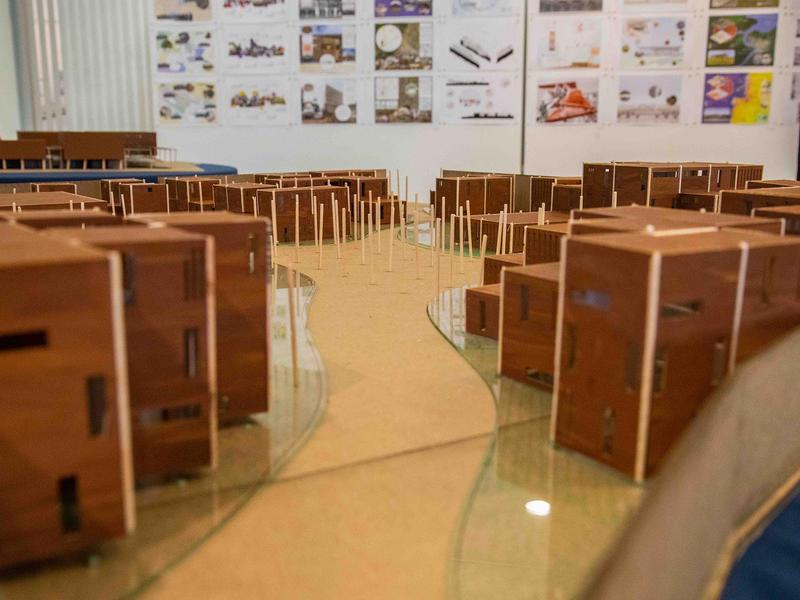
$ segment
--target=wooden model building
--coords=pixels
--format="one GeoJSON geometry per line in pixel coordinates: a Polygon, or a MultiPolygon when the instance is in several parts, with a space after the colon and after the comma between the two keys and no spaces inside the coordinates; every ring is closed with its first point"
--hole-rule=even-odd
{"type": "Polygon", "coordinates": [[[256,193],[260,190],[273,189],[277,186],[273,184],[251,183],[228,183],[213,186],[213,198],[215,210],[225,210],[258,216],[262,214],[255,212],[259,209],[256,205],[256,193]]]}
{"type": "Polygon", "coordinates": [[[61,191],[76,194],[78,193],[77,184],[68,182],[48,182],[44,183],[30,183],[30,192],[42,192],[61,191]]]}
{"type": "Polygon", "coordinates": [[[125,183],[119,185],[119,203],[122,209],[123,215],[130,215],[138,213],[170,211],[170,203],[167,192],[167,186],[163,184],[141,183],[125,183]]]}
{"type": "MultiPolygon", "coordinates": [[[[793,245],[788,238],[738,229],[728,229],[687,234],[618,234],[575,236],[565,239],[566,255],[562,255],[563,283],[560,290],[552,435],[555,443],[580,451],[640,480],[652,473],[706,398],[736,363],[737,344],[744,344],[743,355],[766,342],[750,336],[758,307],[748,301],[753,292],[746,290],[750,278],[768,277],[770,260],[764,270],[764,258],[793,245]],[[750,247],[759,253],[751,274],[747,260],[750,247]]],[[[785,288],[780,286],[782,325],[791,320],[786,314],[785,288]]],[[[795,260],[792,285],[796,285],[798,264],[795,260]]]]}
{"type": "Polygon", "coordinates": [[[519,253],[501,254],[484,257],[483,285],[499,284],[501,280],[501,273],[504,268],[509,267],[516,267],[525,265],[524,253],[520,252],[519,253]]]}
{"type": "Polygon", "coordinates": [[[560,177],[538,176],[532,176],[530,179],[530,204],[531,210],[544,204],[547,210],[551,211],[556,210],[564,210],[568,211],[571,207],[564,209],[555,207],[556,201],[556,186],[576,186],[580,191],[581,177],[560,177]]]}
{"type": "Polygon", "coordinates": [[[680,192],[685,193],[699,192],[716,193],[722,190],[731,190],[737,188],[738,165],[721,163],[695,163],[680,163],[681,171],[680,192]]]}
{"type": "Polygon", "coordinates": [[[750,189],[777,188],[782,187],[800,187],[800,181],[798,180],[776,179],[778,180],[752,180],[748,182],[746,188],[750,189]]]}
{"type": "Polygon", "coordinates": [[[271,232],[270,224],[267,219],[221,212],[185,213],[138,215],[135,220],[143,223],[167,225],[214,238],[216,254],[217,369],[218,373],[219,417],[222,422],[234,421],[268,410],[269,382],[269,311],[270,267],[271,263],[269,237],[271,232]]]}
{"type": "Polygon", "coordinates": [[[470,212],[476,215],[496,213],[500,213],[505,207],[506,211],[513,211],[513,192],[512,177],[506,176],[487,176],[483,177],[474,176],[470,177],[439,177],[436,181],[433,209],[436,216],[441,216],[443,206],[446,219],[452,214],[458,214],[459,206],[466,215],[467,202],[470,202],[470,212]]]}
{"type": "MultiPolygon", "coordinates": [[[[215,210],[214,191],[214,186],[222,184],[222,180],[214,177],[165,177],[162,182],[167,185],[167,193],[169,198],[171,211],[206,211],[215,210]]],[[[219,210],[225,210],[226,206],[222,206],[219,210]]]]}
{"type": "Polygon", "coordinates": [[[480,214],[472,217],[470,221],[473,240],[481,240],[483,235],[487,235],[487,250],[498,252],[498,242],[501,247],[500,252],[522,252],[524,245],[526,226],[537,226],[541,217],[544,221],[544,225],[559,223],[568,221],[570,216],[566,213],[544,211],[542,215],[538,212],[520,212],[504,214],[480,214]],[[505,225],[504,232],[500,227],[501,220],[505,225]]]}
{"type": "Polygon", "coordinates": [[[125,327],[120,286],[122,277],[119,257],[94,249],[69,245],[14,225],[0,224],[0,289],[14,291],[0,294],[0,437],[4,445],[0,457],[0,567],[79,551],[99,542],[124,535],[135,528],[135,515],[128,408],[128,385],[125,349],[125,327]]]}
{"type": "Polygon", "coordinates": [[[501,311],[498,354],[499,358],[499,373],[526,383],[531,383],[550,389],[553,383],[553,376],[556,317],[560,268],[558,262],[503,269],[502,273],[501,311]]]}
{"type": "MultiPolygon", "coordinates": [[[[295,242],[295,228],[299,225],[299,241],[312,241],[317,230],[319,206],[323,204],[325,216],[323,222],[322,239],[332,239],[334,230],[332,216],[334,200],[340,213],[336,215],[339,219],[341,208],[348,208],[347,188],[340,186],[318,186],[320,187],[290,188],[274,188],[257,191],[257,214],[270,216],[274,199],[276,211],[272,228],[277,240],[282,243],[295,242]],[[296,208],[300,209],[296,218],[296,208]]],[[[232,212],[240,212],[234,201],[232,212]]],[[[347,222],[342,227],[346,231],[347,222]]]]}
{"type": "Polygon", "coordinates": [[[40,169],[44,168],[47,155],[46,143],[42,140],[0,140],[0,169],[40,169]]]}
{"type": "Polygon", "coordinates": [[[465,324],[465,329],[469,333],[497,340],[499,331],[500,299],[501,288],[500,283],[468,288],[465,294],[465,309],[466,313],[465,324]]]}
{"type": "Polygon", "coordinates": [[[127,227],[95,227],[87,229],[49,229],[47,235],[121,253],[130,387],[131,422],[135,475],[138,480],[159,476],[179,474],[204,467],[216,467],[217,453],[214,263],[213,239],[171,228],[127,227]]]}
{"type": "Polygon", "coordinates": [[[56,192],[35,192],[0,194],[0,211],[7,211],[22,210],[20,211],[63,209],[72,210],[87,210],[96,208],[104,210],[108,207],[105,201],[85,196],[58,191],[56,192]]]}
{"type": "Polygon", "coordinates": [[[750,215],[752,211],[761,208],[773,206],[782,206],[800,204],[800,187],[777,187],[772,188],[726,191],[721,192],[719,202],[719,211],[723,213],[750,215]]]}
{"type": "Polygon", "coordinates": [[[568,234],[570,226],[568,222],[561,222],[548,225],[538,226],[527,226],[525,229],[525,258],[524,265],[530,265],[542,263],[556,262],[560,259],[561,242],[561,238],[568,234]]]}
{"type": "Polygon", "coordinates": [[[785,225],[784,229],[784,233],[788,235],[800,235],[800,203],[793,205],[789,205],[772,207],[768,207],[755,209],[754,213],[755,217],[771,219],[782,219],[785,225]]]}
{"type": "Polygon", "coordinates": [[[100,179],[100,191],[101,199],[104,200],[111,205],[113,197],[113,203],[118,211],[121,213],[121,207],[119,199],[120,195],[119,186],[123,184],[134,183],[145,183],[143,179],[133,178],[119,178],[115,179],[100,179]]]}
{"type": "Polygon", "coordinates": [[[581,184],[555,184],[552,189],[552,198],[551,211],[568,212],[572,210],[581,208],[581,184]]]}
{"type": "Polygon", "coordinates": [[[664,165],[656,163],[617,164],[614,173],[614,190],[617,195],[617,204],[626,203],[634,203],[646,206],[672,208],[680,190],[681,176],[681,167],[672,165],[664,165]]]}

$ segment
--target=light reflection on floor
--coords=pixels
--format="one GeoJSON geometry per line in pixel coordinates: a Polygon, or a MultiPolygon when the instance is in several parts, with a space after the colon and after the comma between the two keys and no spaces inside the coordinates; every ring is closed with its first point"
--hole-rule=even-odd
{"type": "Polygon", "coordinates": [[[306,330],[308,304],[315,291],[314,281],[300,273],[295,289],[300,373],[298,389],[292,385],[287,278],[287,268],[280,266],[273,275],[271,334],[272,371],[270,412],[251,416],[250,422],[221,429],[219,433],[219,468],[214,474],[204,473],[158,485],[143,487],[136,491],[137,528],[134,534],[125,539],[104,544],[87,555],[46,562],[0,574],[0,598],[11,600],[46,597],[81,600],[87,598],[118,598],[135,593],[194,549],[238,510],[257,489],[270,482],[309,436],[324,410],[326,395],[323,365],[306,330]]]}
{"type": "Polygon", "coordinates": [[[548,440],[551,393],[504,377],[496,377],[497,343],[493,340],[466,333],[464,329],[464,287],[444,292],[428,306],[429,317],[442,334],[490,386],[497,405],[497,425],[494,442],[490,448],[470,496],[465,503],[453,548],[449,573],[449,586],[453,597],[465,600],[495,598],[570,598],[578,594],[626,521],[642,500],[643,489],[607,468],[580,455],[553,447],[548,440]]]}

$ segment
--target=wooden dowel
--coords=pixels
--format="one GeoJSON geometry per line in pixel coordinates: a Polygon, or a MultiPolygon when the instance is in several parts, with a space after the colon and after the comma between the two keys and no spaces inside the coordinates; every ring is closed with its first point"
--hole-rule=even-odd
{"type": "Polygon", "coordinates": [[[445,250],[445,242],[443,233],[446,223],[445,208],[446,200],[443,196],[441,206],[441,227],[443,228],[439,235],[441,243],[441,254],[444,254],[445,250]]]}
{"type": "Polygon", "coordinates": [[[342,244],[346,242],[346,226],[347,222],[346,215],[346,208],[342,206],[341,211],[341,223],[345,225],[341,232],[341,242],[342,244]]]}
{"type": "Polygon", "coordinates": [[[373,234],[371,222],[372,222],[373,215],[372,206],[370,206],[370,210],[368,215],[370,223],[368,227],[369,260],[369,281],[370,285],[375,284],[374,271],[374,257],[373,234]]]}
{"type": "Polygon", "coordinates": [[[299,262],[300,231],[299,207],[300,203],[299,194],[295,194],[295,262],[299,262]]]}
{"type": "Polygon", "coordinates": [[[382,248],[380,232],[381,230],[381,197],[379,196],[377,200],[377,204],[375,216],[375,229],[377,234],[377,248],[378,254],[382,254],[382,248]]]}
{"type": "Polygon", "coordinates": [[[288,287],[289,311],[291,350],[292,373],[293,385],[295,388],[299,387],[298,356],[297,347],[294,294],[295,282],[295,271],[289,268],[287,273],[288,287]]]}
{"type": "Polygon", "coordinates": [[[393,244],[394,234],[395,212],[395,207],[394,203],[391,203],[390,214],[390,225],[389,248],[389,272],[393,272],[393,244]]]}
{"type": "Polygon", "coordinates": [[[453,275],[454,265],[454,246],[455,224],[455,214],[450,214],[450,225],[449,246],[450,244],[449,253],[450,275],[450,288],[452,289],[454,286],[454,279],[453,275]]]}
{"type": "Polygon", "coordinates": [[[323,252],[323,237],[324,215],[324,204],[320,204],[319,207],[319,243],[318,247],[319,251],[319,258],[318,269],[322,270],[323,252]]]}
{"type": "Polygon", "coordinates": [[[522,250],[523,256],[523,266],[527,266],[527,245],[528,231],[529,227],[525,225],[523,232],[523,246],[522,250]]]}
{"type": "Polygon", "coordinates": [[[458,208],[459,230],[459,273],[464,273],[464,230],[463,232],[464,224],[464,216],[463,207],[459,206],[458,208]]]}
{"type": "MultiPolygon", "coordinates": [[[[277,246],[279,245],[278,236],[277,234],[279,229],[277,221],[276,200],[274,192],[271,199],[271,206],[272,228],[275,233],[275,240],[276,258],[277,256],[277,246]]],[[[254,213],[256,212],[255,207],[257,204],[257,198],[254,197],[254,213]]],[[[202,198],[201,200],[201,207],[202,205],[202,198]]]]}
{"type": "Polygon", "coordinates": [[[361,247],[361,263],[363,266],[366,262],[366,251],[364,235],[364,203],[362,200],[359,207],[360,213],[360,225],[361,247]]]}
{"type": "Polygon", "coordinates": [[[470,202],[468,199],[466,202],[467,220],[466,224],[467,232],[468,245],[469,255],[470,261],[474,260],[472,243],[471,220],[471,209],[470,202]]]}
{"type": "Polygon", "coordinates": [[[488,235],[483,235],[481,240],[480,257],[480,268],[478,281],[478,285],[483,285],[486,250],[488,239],[488,235]]]}

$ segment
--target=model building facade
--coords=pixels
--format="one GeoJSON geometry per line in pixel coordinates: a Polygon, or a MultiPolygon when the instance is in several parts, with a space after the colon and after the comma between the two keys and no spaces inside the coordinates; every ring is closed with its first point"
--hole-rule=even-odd
{"type": "Polygon", "coordinates": [[[115,292],[122,278],[120,258],[97,250],[72,246],[12,225],[0,224],[0,288],[15,292],[0,294],[0,429],[5,448],[0,454],[0,567],[82,550],[90,545],[131,532],[135,525],[125,349],[125,328],[121,295],[115,292]]]}

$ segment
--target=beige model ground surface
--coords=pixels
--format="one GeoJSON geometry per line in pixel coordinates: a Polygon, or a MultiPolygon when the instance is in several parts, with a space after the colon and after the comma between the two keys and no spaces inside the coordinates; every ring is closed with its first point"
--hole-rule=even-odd
{"type": "MultiPolygon", "coordinates": [[[[301,247],[299,264],[294,263],[295,251],[292,246],[279,245],[277,261],[308,273],[319,285],[310,310],[310,328],[328,372],[329,399],[327,410],[316,433],[273,483],[260,491],[228,525],[145,592],[145,598],[445,598],[446,574],[457,520],[480,466],[495,420],[494,400],[485,384],[427,320],[426,305],[435,293],[435,274],[429,251],[419,249],[420,279],[416,278],[415,248],[394,243],[394,272],[388,272],[390,232],[381,232],[381,254],[375,254],[371,280],[369,264],[362,266],[360,243],[344,245],[340,261],[332,244],[323,246],[323,270],[318,270],[318,254],[313,247],[301,247]]],[[[454,260],[455,286],[477,281],[479,262],[466,260],[463,276],[454,260]]],[[[450,258],[441,257],[441,286],[450,285],[450,258]]]]}

